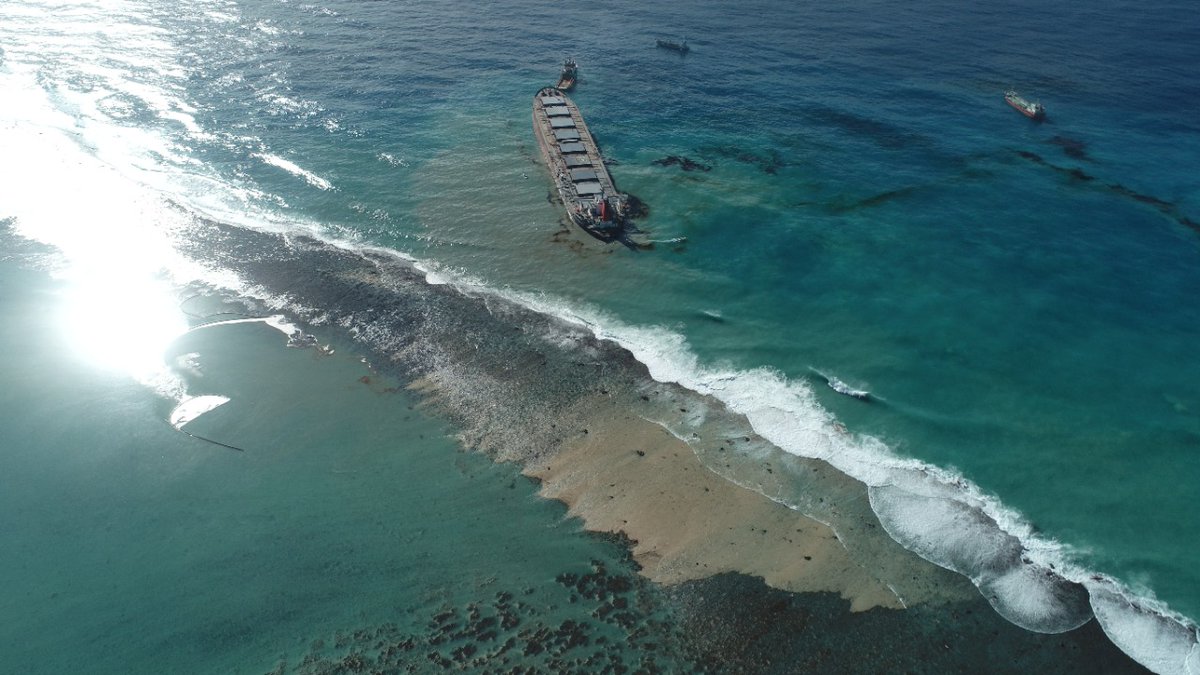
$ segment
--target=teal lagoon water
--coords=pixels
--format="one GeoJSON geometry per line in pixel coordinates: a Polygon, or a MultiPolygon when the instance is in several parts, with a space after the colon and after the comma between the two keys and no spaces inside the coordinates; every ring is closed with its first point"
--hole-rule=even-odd
{"type": "MultiPolygon", "coordinates": [[[[722,399],[757,432],[786,452],[825,459],[874,488],[873,504],[891,534],[924,556],[976,578],[992,565],[996,530],[1019,539],[1024,557],[1089,588],[1089,607],[1118,646],[1157,672],[1179,672],[1195,659],[1196,576],[1195,449],[1200,423],[1192,342],[1200,321],[1193,299],[1200,286],[1194,104],[1200,97],[1185,65],[1196,61],[1196,27],[1183,3],[1079,9],[1019,3],[1002,9],[967,9],[946,2],[914,9],[867,2],[827,8],[763,4],[735,16],[715,2],[685,12],[641,6],[292,5],[163,3],[118,6],[101,18],[86,5],[9,7],[0,14],[7,109],[3,212],[19,234],[57,246],[71,264],[104,279],[132,269],[184,282],[198,279],[249,295],[265,284],[275,307],[305,306],[319,325],[322,308],[288,286],[228,271],[215,254],[238,239],[196,238],[188,224],[208,218],[248,229],[314,235],[353,249],[396,251],[446,281],[579,323],[627,348],[653,375],[722,399]],[[575,96],[609,157],[616,182],[652,207],[640,225],[657,248],[639,253],[603,247],[562,227],[528,125],[529,99],[568,52],[581,62],[583,79],[575,96]],[[1038,126],[1007,110],[999,96],[1010,85],[1044,101],[1050,118],[1038,126]],[[963,507],[987,517],[974,539],[945,537],[963,507]],[[665,28],[688,36],[694,50],[685,58],[652,47],[665,28]],[[651,163],[667,155],[689,156],[712,170],[688,172],[651,163]],[[537,27],[564,22],[584,26],[566,46],[537,27]],[[854,441],[831,447],[813,427],[844,424],[854,441]],[[839,395],[828,380],[871,393],[869,402],[839,395]]],[[[293,417],[284,407],[246,413],[235,435],[240,445],[293,417]]],[[[92,322],[143,314],[127,284],[104,289],[114,308],[92,322]]],[[[153,384],[126,390],[163,418],[172,406],[153,384]]],[[[1001,607],[1049,602],[1017,585],[992,603],[1001,607]]],[[[192,424],[236,424],[237,398],[192,424]]],[[[353,337],[378,348],[378,336],[361,329],[353,337]]],[[[44,441],[28,436],[20,445],[36,454],[44,441]]],[[[159,424],[171,444],[191,442],[159,424]]]]}
{"type": "Polygon", "coordinates": [[[664,589],[641,579],[622,539],[587,534],[559,503],[542,499],[516,467],[461,448],[448,422],[395,380],[368,365],[350,342],[295,341],[263,321],[238,319],[261,307],[210,292],[179,294],[195,328],[172,343],[166,355],[196,397],[219,395],[228,401],[176,430],[168,421],[174,401],[121,373],[94,369],[61,327],[56,312],[69,286],[54,279],[55,254],[6,238],[9,256],[0,266],[5,287],[22,292],[3,296],[6,393],[3,460],[6,551],[0,577],[13,592],[4,597],[0,665],[13,672],[249,672],[268,673],[437,672],[449,669],[476,672],[796,672],[979,670],[999,653],[1014,671],[1094,672],[1100,666],[1139,673],[1096,627],[1051,637],[1027,633],[997,616],[982,599],[941,606],[850,613],[847,601],[827,593],[798,595],[777,591],[750,577],[725,575],[664,589]]]}
{"type": "MultiPolygon", "coordinates": [[[[173,345],[204,378],[197,391],[220,390],[231,401],[188,426],[188,437],[166,424],[167,402],[141,385],[81,367],[44,310],[62,290],[39,273],[4,264],[5,288],[22,288],[25,297],[5,296],[5,344],[18,359],[6,361],[4,456],[5,559],[0,576],[13,591],[4,600],[3,668],[11,672],[308,672],[320,666],[330,673],[355,656],[383,664],[383,641],[397,653],[392,665],[436,669],[434,654],[463,663],[464,638],[447,636],[469,629],[480,645],[528,667],[550,668],[555,632],[572,625],[579,634],[623,641],[638,627],[653,639],[666,631],[650,622],[653,612],[642,612],[624,628],[588,616],[602,602],[571,599],[576,587],[554,581],[557,575],[585,576],[610,565],[622,596],[631,595],[631,568],[618,544],[586,535],[558,504],[535,497],[535,486],[512,468],[460,450],[443,422],[415,410],[415,399],[370,371],[354,355],[285,347],[283,335],[259,322],[202,329],[173,345]],[[546,631],[546,652],[529,650],[538,629],[546,631]],[[196,437],[238,441],[240,451],[216,446],[196,437]]],[[[637,663],[634,648],[596,663],[637,663]]]]}

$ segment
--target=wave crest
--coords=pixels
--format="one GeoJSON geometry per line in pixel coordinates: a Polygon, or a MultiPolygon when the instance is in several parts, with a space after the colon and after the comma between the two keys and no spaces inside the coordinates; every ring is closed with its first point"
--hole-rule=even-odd
{"type": "Polygon", "coordinates": [[[1115,645],[1138,662],[1160,675],[1195,675],[1200,672],[1200,638],[1194,625],[1190,621],[1171,612],[1150,599],[1134,597],[1128,594],[1113,580],[1098,576],[1089,585],[1091,606],[1099,623],[1106,634],[1115,645]]]}
{"type": "Polygon", "coordinates": [[[629,326],[598,311],[573,308],[544,297],[508,292],[501,294],[532,309],[587,328],[599,339],[616,342],[644,364],[655,381],[674,384],[721,401],[731,410],[744,416],[756,433],[779,448],[802,458],[820,459],[867,485],[871,506],[891,538],[924,559],[968,577],[1001,616],[1022,628],[1041,633],[1059,633],[1077,628],[1095,616],[1114,643],[1138,662],[1157,672],[1200,674],[1197,627],[1188,619],[1139,599],[1116,580],[1094,581],[1100,577],[1073,563],[1060,543],[1036,535],[1027,520],[955,472],[894,454],[887,445],[875,438],[850,435],[817,401],[810,387],[767,368],[744,370],[713,369],[702,366],[682,335],[662,328],[629,326]]]}

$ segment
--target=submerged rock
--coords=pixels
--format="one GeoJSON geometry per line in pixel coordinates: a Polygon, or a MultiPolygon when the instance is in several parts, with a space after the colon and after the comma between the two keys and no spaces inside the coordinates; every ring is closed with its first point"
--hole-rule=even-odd
{"type": "Polygon", "coordinates": [[[665,167],[677,165],[684,171],[699,171],[706,172],[711,171],[712,166],[700,163],[687,157],[672,155],[651,162],[652,164],[665,167]]]}

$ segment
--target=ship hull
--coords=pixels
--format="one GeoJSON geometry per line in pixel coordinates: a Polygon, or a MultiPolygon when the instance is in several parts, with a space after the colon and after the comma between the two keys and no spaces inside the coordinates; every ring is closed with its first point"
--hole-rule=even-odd
{"type": "Polygon", "coordinates": [[[621,238],[626,222],[620,211],[626,197],[617,191],[593,137],[574,103],[559,88],[547,87],[535,94],[532,115],[532,124],[543,162],[546,166],[564,208],[570,220],[592,236],[607,243],[621,238]],[[568,160],[563,145],[570,146],[572,159],[568,160]],[[555,126],[553,119],[564,120],[570,118],[570,126],[563,122],[555,126]],[[556,131],[565,132],[566,143],[556,135],[556,131]],[[569,114],[562,114],[564,108],[569,114]]]}
{"type": "Polygon", "coordinates": [[[1007,102],[1011,107],[1030,119],[1039,120],[1044,118],[1044,113],[1032,111],[1028,110],[1021,106],[1011,102],[1007,102]]]}
{"type": "Polygon", "coordinates": [[[1045,116],[1044,108],[1039,104],[1032,104],[1009,93],[1005,97],[1005,102],[1012,108],[1028,118],[1037,121],[1041,121],[1045,116]]]}

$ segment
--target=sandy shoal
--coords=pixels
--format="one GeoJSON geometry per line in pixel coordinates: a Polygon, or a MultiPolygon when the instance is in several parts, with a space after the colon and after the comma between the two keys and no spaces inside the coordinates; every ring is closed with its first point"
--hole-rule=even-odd
{"type": "Polygon", "coordinates": [[[623,533],[634,541],[632,553],[644,576],[659,583],[674,584],[725,572],[736,572],[761,577],[772,587],[795,592],[834,591],[850,601],[852,610],[859,611],[875,607],[898,608],[904,606],[896,594],[852,559],[831,528],[719,476],[701,464],[690,447],[658,425],[632,415],[614,419],[592,419],[587,430],[552,457],[525,465],[524,473],[542,481],[541,495],[563,501],[590,531],[623,533]]]}

